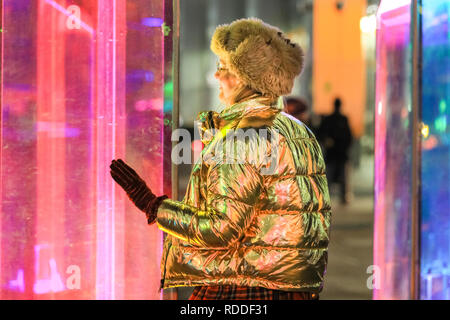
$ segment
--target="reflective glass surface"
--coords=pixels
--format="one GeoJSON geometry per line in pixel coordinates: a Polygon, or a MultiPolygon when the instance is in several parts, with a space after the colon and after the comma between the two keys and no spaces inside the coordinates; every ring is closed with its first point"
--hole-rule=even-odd
{"type": "Polygon", "coordinates": [[[450,19],[450,2],[445,0],[422,0],[422,7],[422,102],[422,113],[421,194],[421,241],[420,245],[421,253],[421,299],[450,299],[450,164],[450,130],[449,126],[450,114],[450,35],[449,31],[450,19]]]}
{"type": "Polygon", "coordinates": [[[375,123],[375,168],[374,205],[375,211],[374,234],[374,264],[378,272],[374,279],[374,299],[408,299],[410,294],[411,236],[411,191],[412,179],[411,174],[412,148],[411,132],[412,124],[411,101],[411,61],[410,14],[411,8],[410,1],[399,1],[383,0],[380,5],[377,15],[377,57],[375,123]]]}
{"type": "Polygon", "coordinates": [[[171,54],[172,50],[172,1],[148,0],[3,0],[2,38],[3,46],[2,59],[1,134],[0,299],[159,299],[160,263],[163,236],[156,226],[147,226],[145,215],[136,208],[111,178],[108,168],[113,158],[122,158],[140,174],[157,195],[171,195],[170,137],[172,104],[171,54]]]}

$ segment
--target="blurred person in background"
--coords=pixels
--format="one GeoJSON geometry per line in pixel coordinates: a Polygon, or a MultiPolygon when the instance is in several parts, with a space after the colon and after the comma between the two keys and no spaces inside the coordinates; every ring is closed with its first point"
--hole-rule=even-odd
{"type": "Polygon", "coordinates": [[[330,115],[324,116],[318,131],[318,138],[324,149],[326,166],[327,168],[327,176],[329,185],[336,183],[339,185],[339,195],[342,204],[347,204],[349,201],[349,193],[347,189],[347,172],[346,168],[348,164],[349,156],[349,152],[353,139],[347,117],[341,113],[342,102],[340,98],[335,98],[334,103],[334,112],[330,115]]]}
{"type": "Polygon", "coordinates": [[[210,46],[219,59],[216,76],[220,86],[220,98],[225,105],[223,112],[208,111],[199,113],[198,119],[202,132],[217,128],[216,134],[201,136],[205,146],[198,161],[193,166],[185,197],[180,201],[154,195],[137,173],[121,159],[113,160],[110,167],[113,179],[124,189],[131,201],[147,215],[149,225],[156,222],[159,228],[168,234],[165,240],[161,264],[161,288],[196,286],[190,299],[290,299],[307,300],[316,299],[323,286],[327,263],[331,209],[325,170],[325,164],[319,144],[310,130],[301,122],[281,112],[284,107],[281,96],[291,93],[295,77],[299,75],[303,66],[303,53],[300,47],[286,38],[280,30],[257,19],[241,19],[216,28],[210,46]],[[236,141],[232,139],[232,149],[216,148],[232,130],[264,129],[270,133],[270,140],[258,134],[236,141]],[[210,150],[222,151],[239,150],[238,161],[223,161],[228,157],[204,159],[210,150]],[[267,146],[271,155],[269,161],[249,161],[248,155],[258,153],[260,145],[267,146]],[[273,169],[268,175],[261,172],[267,166],[273,169]]]}
{"type": "Polygon", "coordinates": [[[321,117],[317,115],[310,111],[307,102],[303,98],[291,96],[286,98],[284,111],[289,114],[293,116],[299,120],[303,123],[317,136],[317,132],[320,125],[321,117]]]}

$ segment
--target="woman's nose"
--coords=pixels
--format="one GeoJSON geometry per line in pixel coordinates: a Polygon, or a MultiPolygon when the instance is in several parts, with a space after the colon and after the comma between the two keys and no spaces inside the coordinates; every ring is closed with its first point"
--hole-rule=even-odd
{"type": "Polygon", "coordinates": [[[220,75],[219,71],[216,71],[214,75],[216,79],[219,79],[219,75],[220,75]]]}

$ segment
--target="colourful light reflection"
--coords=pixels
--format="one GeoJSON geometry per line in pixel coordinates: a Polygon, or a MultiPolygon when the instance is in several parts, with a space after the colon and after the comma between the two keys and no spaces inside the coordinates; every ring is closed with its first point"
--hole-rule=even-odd
{"type": "Polygon", "coordinates": [[[411,182],[411,155],[407,146],[411,145],[410,128],[410,90],[408,86],[410,82],[411,70],[408,63],[410,55],[409,30],[410,10],[410,1],[397,1],[383,0],[377,13],[377,54],[376,87],[375,139],[375,164],[374,207],[375,211],[374,232],[374,264],[381,269],[380,287],[374,289],[374,299],[409,299],[410,251],[410,212],[411,194],[410,190],[411,182]]]}
{"type": "Polygon", "coordinates": [[[160,18],[148,17],[142,19],[142,24],[149,27],[161,27],[164,21],[160,18]]]}
{"type": "Polygon", "coordinates": [[[108,174],[111,159],[123,157],[144,177],[155,193],[170,195],[170,126],[164,126],[165,115],[170,119],[171,110],[163,111],[163,105],[171,100],[163,91],[166,79],[171,82],[170,49],[171,39],[164,39],[164,33],[148,34],[148,29],[127,30],[127,25],[141,24],[141,16],[164,16],[172,11],[171,1],[136,0],[131,3],[124,0],[61,1],[39,0],[32,6],[28,0],[2,1],[3,27],[8,32],[2,33],[1,134],[1,167],[0,180],[1,196],[0,235],[0,299],[159,299],[160,261],[163,236],[155,227],[149,227],[143,214],[136,209],[108,174]],[[152,107],[138,112],[133,108],[138,101],[150,101],[152,107]],[[137,81],[132,73],[136,70],[145,70],[141,81],[137,81]],[[79,286],[68,285],[78,271],[79,275],[79,286]],[[133,88],[133,94],[126,95],[127,88],[133,88]]]}
{"type": "Polygon", "coordinates": [[[25,290],[24,274],[24,270],[23,269],[19,269],[17,272],[17,278],[9,281],[8,285],[7,286],[8,289],[15,291],[17,290],[23,293],[25,290]]]}
{"type": "Polygon", "coordinates": [[[411,2],[411,0],[394,0],[396,1],[388,0],[382,0],[379,7],[377,14],[380,15],[384,14],[386,12],[392,11],[399,8],[407,6],[408,7],[410,6],[411,2]]]}

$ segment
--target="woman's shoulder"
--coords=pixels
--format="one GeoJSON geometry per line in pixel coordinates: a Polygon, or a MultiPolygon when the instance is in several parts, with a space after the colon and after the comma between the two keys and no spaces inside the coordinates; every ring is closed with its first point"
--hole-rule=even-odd
{"type": "Polygon", "coordinates": [[[277,131],[287,139],[294,139],[298,140],[305,139],[316,139],[312,131],[308,128],[306,124],[294,117],[282,111],[274,120],[273,125],[273,130],[277,131]]]}

